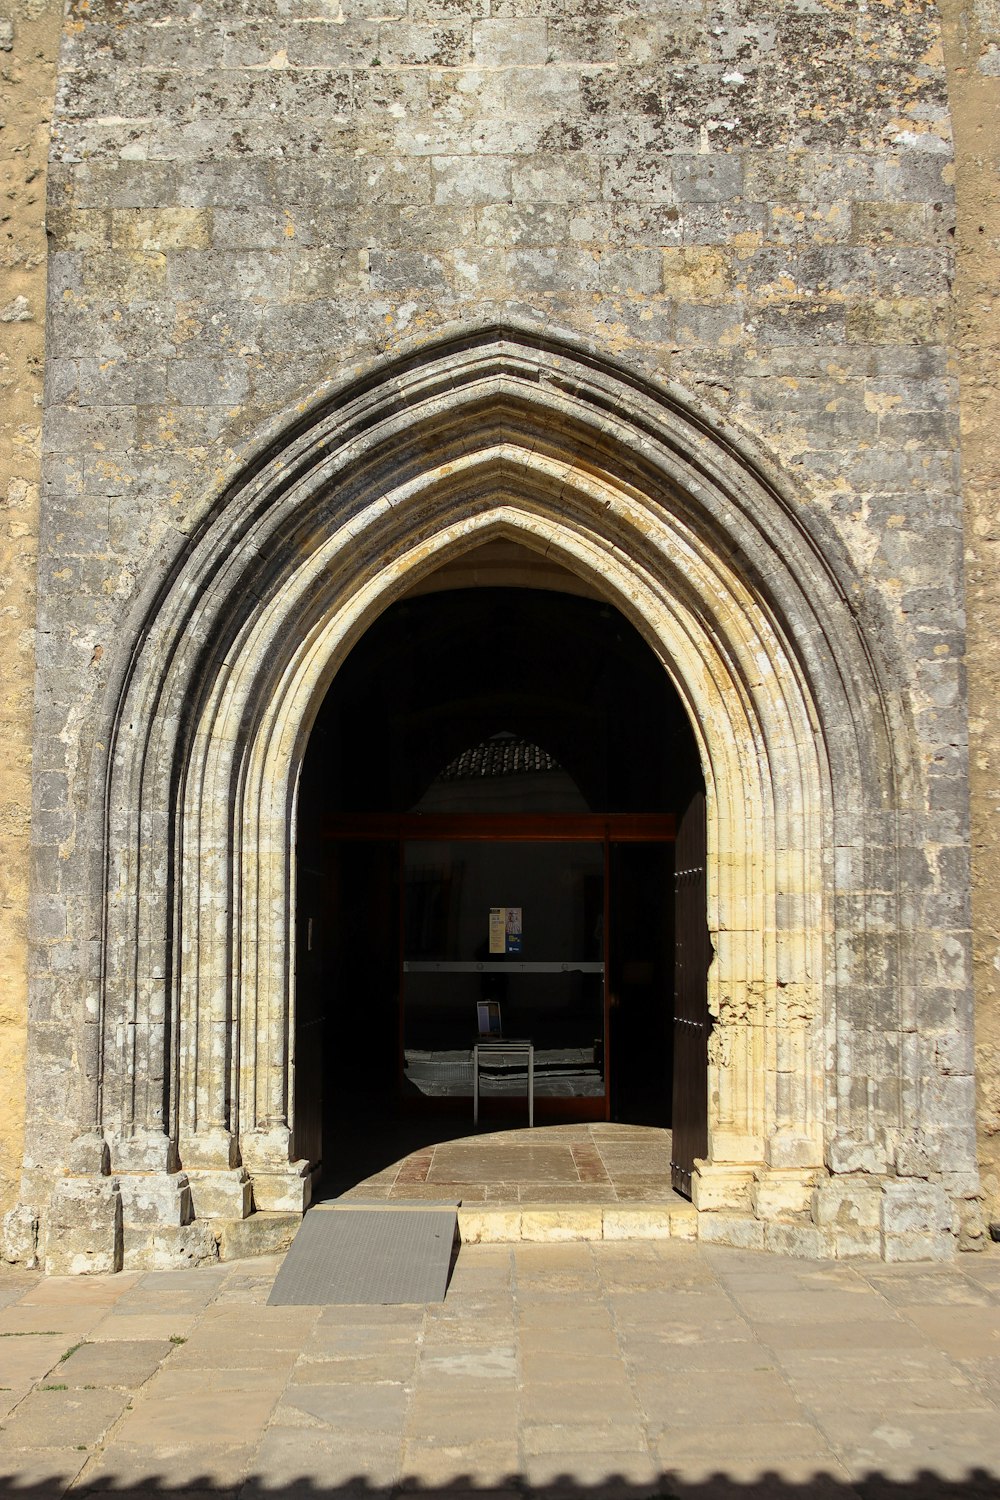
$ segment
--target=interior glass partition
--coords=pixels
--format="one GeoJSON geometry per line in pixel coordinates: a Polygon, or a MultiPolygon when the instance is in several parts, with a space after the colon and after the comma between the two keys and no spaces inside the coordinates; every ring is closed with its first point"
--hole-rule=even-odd
{"type": "Polygon", "coordinates": [[[402,844],[402,918],[401,1037],[404,1092],[439,1098],[472,1095],[472,1048],[482,1034],[532,1042],[536,1098],[604,1100],[606,1095],[605,974],[606,849],[603,840],[501,841],[452,838],[409,840],[402,844]]]}

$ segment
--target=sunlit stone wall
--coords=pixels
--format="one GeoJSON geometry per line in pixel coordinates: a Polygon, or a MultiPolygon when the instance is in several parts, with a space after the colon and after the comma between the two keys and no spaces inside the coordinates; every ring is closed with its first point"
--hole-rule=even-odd
{"type": "MultiPolygon", "coordinates": [[[[905,3],[576,3],[570,0],[285,0],[272,6],[88,3],[66,16],[48,185],[49,310],[34,765],[34,930],[25,1174],[15,1233],[27,1247],[63,1167],[81,1187],[103,1169],[101,892],[105,889],[101,760],[114,719],[115,663],[139,641],[140,599],[169,574],[243,454],[299,414],[324,382],[340,383],[459,328],[511,324],[569,336],[633,373],[687,390],[724,446],[731,436],[785,484],[879,664],[890,798],[864,826],[868,875],[824,914],[824,992],[849,997],[849,1011],[825,1013],[823,1170],[847,1185],[842,1226],[882,1249],[901,1235],[907,1252],[976,1237],[961,512],[953,328],[955,173],[944,54],[935,7],[905,3]],[[850,1183],[889,1182],[873,1223],[857,1221],[850,1183]]],[[[972,134],[976,91],[993,87],[989,43],[970,48],[968,28],[990,18],[945,5],[955,116],[972,134]]],[[[133,1211],[146,1227],[188,1212],[169,1149],[157,1167],[172,1179],[133,1211]]],[[[167,963],[135,936],[156,1027],[169,1012],[167,963]]],[[[757,1218],[806,1212],[802,1181],[738,1202],[757,1218]]],[[[167,1030],[142,1076],[149,1097],[170,1095],[167,1030]]],[[[983,1131],[995,1113],[990,1022],[981,1029],[983,1131]]],[[[791,1048],[775,1064],[775,1087],[808,1066],[791,1048]]],[[[989,388],[976,384],[977,431],[989,428],[989,388]]],[[[983,583],[977,598],[993,597],[985,522],[983,583]]],[[[166,856],[166,828],[153,829],[148,857],[166,856]]],[[[854,853],[826,847],[827,873],[854,853]]],[[[984,913],[990,887],[986,852],[979,863],[984,913]]]]}

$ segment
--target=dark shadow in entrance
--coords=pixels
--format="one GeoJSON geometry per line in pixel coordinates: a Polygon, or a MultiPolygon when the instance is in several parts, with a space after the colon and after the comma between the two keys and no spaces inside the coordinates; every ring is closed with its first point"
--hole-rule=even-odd
{"type": "Polygon", "coordinates": [[[407,1157],[444,1142],[472,1140],[497,1130],[496,1119],[484,1120],[478,1127],[468,1118],[461,1120],[453,1113],[430,1113],[417,1115],[400,1110],[391,1095],[377,1096],[345,1091],[327,1117],[333,1149],[326,1164],[317,1196],[320,1200],[338,1196],[355,1188],[367,1179],[383,1174],[402,1158],[407,1157]]]}
{"type": "MultiPolygon", "coordinates": [[[[679,813],[702,785],[695,742],[686,713],[662,666],[628,620],[604,601],[541,589],[479,588],[447,590],[400,601],[375,622],[344,664],[318,715],[304,764],[299,797],[295,1154],[324,1162],[324,1193],[371,1174],[361,1167],[396,1160],[426,1140],[474,1135],[467,1100],[420,1098],[402,1066],[406,998],[401,959],[406,941],[403,890],[412,891],[413,876],[392,837],[339,843],[324,833],[336,817],[425,813],[650,815],[679,813]]],[[[673,863],[669,844],[608,845],[604,877],[580,874],[581,949],[597,940],[600,950],[572,955],[605,961],[605,989],[590,983],[587,1016],[566,1045],[552,1041],[535,1123],[589,1117],[669,1128],[672,1119],[673,863]],[[560,1094],[557,1070],[610,1079],[602,1114],[573,1114],[573,1098],[544,1098],[560,1094]]],[[[547,1014],[580,1007],[563,979],[547,1014]]],[[[455,1057],[475,1039],[475,1006],[466,999],[469,1031],[456,1039],[455,1057]]],[[[454,917],[427,909],[444,945],[454,917]]],[[[499,1123],[521,1124],[521,1112],[513,1099],[499,1123]]],[[[518,1015],[516,995],[507,987],[508,1015],[518,1015]]],[[[486,903],[483,908],[482,958],[487,958],[486,903]]],[[[540,1036],[548,1023],[541,1016],[533,1029],[540,1036]]]]}
{"type": "Polygon", "coordinates": [[[496,1111],[486,1110],[477,1126],[467,1115],[407,1113],[353,1094],[345,1099],[330,1132],[330,1162],[317,1195],[320,1201],[345,1195],[357,1200],[394,1203],[428,1201],[487,1207],[668,1203],[678,1199],[670,1183],[671,1137],[666,1129],[598,1122],[524,1128],[524,1109],[497,1119],[496,1111]]]}

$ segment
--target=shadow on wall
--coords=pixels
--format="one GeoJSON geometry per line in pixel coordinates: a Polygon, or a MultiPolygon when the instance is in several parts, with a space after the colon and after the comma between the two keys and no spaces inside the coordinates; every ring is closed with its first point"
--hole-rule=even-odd
{"type": "MultiPolygon", "coordinates": [[[[131,1500],[149,1500],[153,1496],[211,1500],[249,1500],[258,1495],[275,1500],[321,1500],[385,1500],[408,1493],[437,1497],[480,1497],[484,1500],[510,1500],[519,1494],[537,1500],[652,1500],[652,1496],[675,1500],[996,1500],[1000,1495],[1000,1477],[981,1468],[970,1469],[960,1478],[947,1478],[924,1469],[908,1480],[897,1480],[875,1470],[861,1474],[852,1481],[820,1470],[803,1480],[790,1480],[774,1469],[755,1471],[751,1461],[744,1466],[748,1477],[736,1479],[719,1470],[697,1480],[686,1479],[668,1468],[640,1484],[612,1471],[596,1482],[583,1483],[570,1472],[558,1472],[554,1460],[550,1482],[531,1485],[523,1474],[512,1473],[497,1485],[478,1487],[472,1475],[459,1473],[447,1484],[428,1486],[404,1475],[394,1486],[373,1485],[364,1474],[327,1484],[310,1475],[274,1482],[265,1476],[251,1474],[235,1484],[217,1485],[211,1478],[186,1473],[179,1484],[153,1473],[117,1483],[114,1475],[104,1470],[97,1491],[82,1478],[69,1494],[87,1496],[109,1495],[131,1500]]],[[[23,1484],[14,1476],[0,1476],[0,1500],[60,1500],[67,1492],[66,1478],[39,1479],[23,1484]]]]}

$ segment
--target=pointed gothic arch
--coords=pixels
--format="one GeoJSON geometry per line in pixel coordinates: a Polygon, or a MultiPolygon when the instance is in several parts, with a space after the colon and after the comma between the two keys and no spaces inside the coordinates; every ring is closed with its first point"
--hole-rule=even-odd
{"type": "Polygon", "coordinates": [[[907,920],[920,878],[900,879],[900,858],[921,792],[891,635],[823,523],[737,434],[682,394],[529,328],[472,330],[384,365],[322,398],[276,437],[218,498],[149,599],[118,676],[103,786],[105,855],[98,879],[102,940],[93,990],[100,1017],[100,1060],[92,1094],[93,1122],[109,1141],[114,1172],[202,1172],[245,1204],[247,1169],[259,1204],[293,1203],[305,1177],[296,1155],[292,948],[296,779],[314,715],[341,662],[378,613],[429,571],[494,536],[550,555],[606,596],[637,626],[681,694],[697,737],[707,787],[713,1031],[709,1095],[709,1156],[697,1186],[699,1207],[771,1213],[770,1204],[807,1206],[819,1173],[891,1170],[898,1141],[922,1133],[917,1056],[873,1037],[870,996],[877,984],[879,1032],[896,1040],[919,1024],[921,937],[907,920]],[[888,1112],[863,1083],[875,1075],[895,1102],[888,1112]]]}

